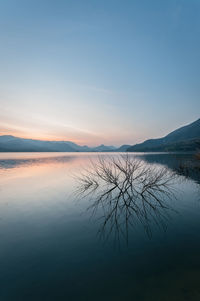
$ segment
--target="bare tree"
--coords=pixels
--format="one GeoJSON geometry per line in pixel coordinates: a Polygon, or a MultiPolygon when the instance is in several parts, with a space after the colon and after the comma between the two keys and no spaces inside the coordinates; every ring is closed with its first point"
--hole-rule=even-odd
{"type": "Polygon", "coordinates": [[[85,169],[83,173],[76,178],[78,181],[78,193],[80,197],[90,196],[91,204],[89,207],[94,215],[101,207],[103,220],[100,231],[101,235],[107,237],[114,232],[115,238],[119,240],[121,235],[128,241],[128,232],[129,226],[133,226],[138,221],[143,225],[148,236],[151,237],[151,226],[152,222],[163,229],[166,228],[166,221],[169,217],[167,210],[171,208],[167,204],[167,200],[174,198],[173,185],[176,174],[165,168],[160,168],[153,166],[149,166],[142,161],[135,159],[127,155],[118,156],[98,157],[97,162],[91,161],[89,168],[85,169]],[[106,235],[106,230],[108,230],[106,235]]]}

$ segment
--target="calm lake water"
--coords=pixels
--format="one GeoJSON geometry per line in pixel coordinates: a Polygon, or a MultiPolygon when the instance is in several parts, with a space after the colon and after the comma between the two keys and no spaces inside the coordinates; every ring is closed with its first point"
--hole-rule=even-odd
{"type": "MultiPolygon", "coordinates": [[[[117,224],[109,224],[102,228],[105,216],[101,207],[95,209],[95,213],[89,208],[95,201],[97,195],[81,195],[77,193],[77,177],[90,164],[91,158],[94,163],[98,160],[97,154],[81,153],[0,153],[0,160],[0,300],[5,301],[75,300],[84,301],[105,300],[165,301],[200,300],[200,181],[199,174],[195,171],[183,173],[181,168],[173,184],[173,197],[166,199],[167,209],[163,208],[159,215],[148,215],[142,223],[144,216],[134,216],[129,224],[123,223],[124,212],[120,213],[120,229],[116,228],[117,224]]],[[[149,154],[130,154],[138,160],[142,160],[146,166],[152,166],[158,170],[164,167],[173,170],[182,163],[193,159],[191,155],[149,154]]],[[[106,159],[110,154],[100,154],[106,159]]],[[[166,195],[162,199],[164,204],[166,195]]]]}

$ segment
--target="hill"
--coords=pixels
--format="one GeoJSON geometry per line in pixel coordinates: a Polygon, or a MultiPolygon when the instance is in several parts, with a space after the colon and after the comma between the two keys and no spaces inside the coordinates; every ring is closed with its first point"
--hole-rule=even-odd
{"type": "Polygon", "coordinates": [[[92,151],[99,152],[104,152],[111,151],[115,150],[115,147],[102,145],[93,148],[91,147],[85,146],[81,146],[70,141],[47,141],[21,138],[9,135],[2,135],[4,136],[0,136],[0,152],[94,152],[92,151]]]}
{"type": "Polygon", "coordinates": [[[199,119],[194,122],[188,125],[182,127],[170,133],[164,137],[163,138],[153,139],[147,140],[140,144],[137,144],[127,148],[127,151],[132,152],[140,152],[163,151],[194,151],[200,149],[200,119],[199,119]]]}

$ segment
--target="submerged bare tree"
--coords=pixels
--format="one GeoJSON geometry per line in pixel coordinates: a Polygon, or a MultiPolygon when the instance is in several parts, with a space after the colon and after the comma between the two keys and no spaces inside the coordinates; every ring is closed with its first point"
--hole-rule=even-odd
{"type": "Polygon", "coordinates": [[[172,186],[176,174],[164,168],[160,168],[149,166],[143,162],[128,155],[120,156],[99,157],[96,163],[91,161],[90,167],[77,177],[78,183],[78,192],[81,197],[90,196],[91,204],[89,207],[95,215],[98,208],[102,210],[102,215],[103,221],[101,227],[100,232],[106,239],[112,232],[118,240],[122,234],[128,242],[128,232],[129,226],[134,226],[137,220],[143,225],[148,236],[151,236],[151,224],[153,222],[164,230],[166,227],[166,221],[169,217],[166,209],[170,209],[166,202],[174,196],[172,186]],[[106,235],[106,228],[108,231],[106,235]]]}

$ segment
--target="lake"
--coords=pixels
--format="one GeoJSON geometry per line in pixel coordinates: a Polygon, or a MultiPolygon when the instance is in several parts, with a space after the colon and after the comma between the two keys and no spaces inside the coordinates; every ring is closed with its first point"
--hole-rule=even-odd
{"type": "MultiPolygon", "coordinates": [[[[134,206],[127,205],[127,200],[123,201],[126,206],[113,207],[117,200],[124,198],[124,194],[120,190],[118,195],[109,193],[105,195],[109,186],[102,186],[92,189],[92,184],[81,188],[79,180],[103,158],[105,163],[111,157],[119,158],[120,154],[72,153],[0,153],[0,299],[4,301],[77,300],[81,301],[108,300],[165,301],[200,300],[200,178],[198,170],[182,168],[186,162],[193,162],[193,156],[188,154],[132,154],[128,155],[136,162],[142,162],[142,168],[148,168],[149,178],[151,173],[158,172],[164,168],[173,174],[171,186],[166,188],[169,194],[162,190],[157,194],[158,185],[154,187],[156,195],[154,199],[155,208],[151,208],[151,198],[146,199],[146,203],[137,206],[137,196],[134,200],[134,206]]],[[[144,187],[148,187],[144,174],[138,187],[144,191],[144,187]]],[[[128,193],[126,188],[123,192],[128,193]]]]}

